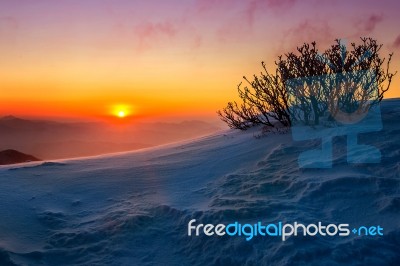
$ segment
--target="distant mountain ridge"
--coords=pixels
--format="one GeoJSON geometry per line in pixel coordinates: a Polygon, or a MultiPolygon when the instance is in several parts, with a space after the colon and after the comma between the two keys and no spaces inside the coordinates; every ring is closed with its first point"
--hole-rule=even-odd
{"type": "Polygon", "coordinates": [[[197,120],[193,120],[178,122],[133,122],[120,125],[110,124],[103,122],[70,122],[20,118],[12,115],[0,117],[0,150],[12,149],[34,155],[45,160],[78,157],[133,150],[194,138],[212,133],[220,129],[219,127],[214,124],[205,121],[197,120]]]}
{"type": "Polygon", "coordinates": [[[4,121],[18,119],[18,118],[12,115],[6,115],[8,116],[4,116],[0,118],[0,120],[4,121]]]}
{"type": "Polygon", "coordinates": [[[39,161],[41,160],[31,155],[20,152],[12,149],[9,149],[7,150],[0,151],[0,165],[4,165],[21,163],[35,161],[39,161]]]}

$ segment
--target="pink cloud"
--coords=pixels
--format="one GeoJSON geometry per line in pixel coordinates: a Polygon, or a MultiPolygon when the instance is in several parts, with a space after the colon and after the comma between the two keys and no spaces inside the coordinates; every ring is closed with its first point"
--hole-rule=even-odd
{"type": "Polygon", "coordinates": [[[250,14],[250,15],[260,8],[261,9],[267,8],[272,9],[283,9],[290,8],[298,0],[252,0],[248,1],[236,0],[197,0],[195,5],[196,9],[200,12],[204,12],[212,10],[224,9],[226,10],[235,8],[239,5],[244,5],[250,14]]]}
{"type": "Polygon", "coordinates": [[[383,21],[383,15],[381,14],[379,15],[375,14],[371,14],[371,15],[356,22],[356,26],[362,31],[368,33],[372,32],[375,29],[376,25],[382,21],[383,21]]]}
{"type": "Polygon", "coordinates": [[[296,1],[297,0],[266,0],[267,4],[268,2],[269,7],[276,8],[287,8],[292,6],[296,1]]]}
{"type": "Polygon", "coordinates": [[[236,0],[197,0],[195,6],[197,13],[203,14],[208,12],[209,13],[215,12],[218,15],[225,15],[232,12],[239,11],[235,17],[236,20],[241,22],[245,21],[251,27],[256,17],[257,13],[264,14],[265,11],[269,10],[280,11],[284,11],[292,7],[297,0],[252,0],[248,1],[236,0]]]}
{"type": "Polygon", "coordinates": [[[400,48],[400,35],[398,36],[397,37],[394,42],[393,45],[393,47],[398,48],[400,48]]]}
{"type": "Polygon", "coordinates": [[[333,30],[326,21],[320,20],[311,21],[307,19],[298,24],[296,27],[291,28],[287,30],[283,37],[281,45],[277,49],[276,55],[279,55],[285,52],[293,51],[294,52],[298,46],[300,46],[304,43],[310,43],[316,41],[318,47],[324,47],[332,43],[337,37],[333,35],[333,30]]]}
{"type": "Polygon", "coordinates": [[[208,42],[209,33],[214,34],[217,40],[223,42],[241,39],[245,35],[253,32],[255,26],[255,22],[262,18],[267,14],[272,15],[277,12],[284,12],[293,6],[296,0],[251,0],[247,1],[239,0],[196,0],[192,7],[173,19],[167,19],[156,21],[146,21],[138,24],[130,23],[129,19],[124,19],[118,18],[112,29],[108,34],[101,42],[104,47],[135,45],[139,51],[152,49],[157,47],[165,42],[176,42],[178,39],[190,48],[194,49],[201,47],[204,43],[208,42]],[[212,23],[212,27],[206,29],[202,26],[206,20],[207,23],[212,23]],[[272,13],[268,10],[274,10],[272,13]]]}
{"type": "Polygon", "coordinates": [[[173,23],[168,21],[160,22],[155,23],[151,22],[147,22],[136,26],[134,30],[136,37],[138,41],[139,49],[147,49],[153,47],[153,46],[166,38],[171,39],[176,36],[178,29],[173,23]]]}
{"type": "Polygon", "coordinates": [[[214,10],[221,10],[225,9],[225,10],[234,8],[234,7],[237,2],[238,1],[230,0],[197,0],[195,3],[195,10],[199,13],[203,13],[208,12],[214,10]]]}
{"type": "MultiPolygon", "coordinates": [[[[293,6],[296,0],[253,0],[249,1],[241,1],[235,2],[231,1],[230,9],[229,11],[230,15],[226,17],[223,24],[216,28],[216,34],[218,39],[223,42],[234,39],[239,39],[250,33],[254,30],[254,22],[259,18],[266,15],[267,11],[273,10],[273,12],[285,12],[293,6]]],[[[213,8],[215,9],[222,8],[224,1],[220,2],[215,0],[200,0],[203,2],[208,2],[208,10],[213,8]],[[219,2],[220,6],[211,6],[215,2],[219,2]]],[[[227,9],[223,9],[223,14],[229,13],[227,9]]]]}
{"type": "Polygon", "coordinates": [[[108,28],[102,32],[96,44],[102,49],[110,50],[115,49],[133,48],[139,52],[140,52],[156,48],[161,44],[168,42],[173,42],[174,40],[182,29],[178,24],[169,20],[165,20],[160,22],[147,22],[135,23],[122,20],[117,21],[108,28]]]}
{"type": "Polygon", "coordinates": [[[245,14],[246,18],[250,25],[252,25],[255,19],[256,13],[259,12],[263,12],[267,10],[282,11],[284,11],[292,7],[296,1],[297,0],[253,0],[248,2],[246,9],[246,13],[245,14]]]}

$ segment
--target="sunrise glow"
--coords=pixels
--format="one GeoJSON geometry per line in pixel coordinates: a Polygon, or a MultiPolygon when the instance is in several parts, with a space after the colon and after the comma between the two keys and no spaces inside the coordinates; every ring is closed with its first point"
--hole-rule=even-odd
{"type": "MultiPolygon", "coordinates": [[[[228,100],[235,99],[237,86],[242,80],[242,75],[251,76],[261,71],[261,61],[265,61],[272,73],[278,55],[295,50],[296,46],[306,42],[316,41],[323,50],[337,38],[347,39],[349,44],[362,36],[374,37],[384,45],[381,52],[384,56],[394,51],[393,70],[400,70],[400,37],[397,24],[389,18],[397,17],[398,3],[394,1],[383,6],[373,1],[351,2],[343,1],[332,5],[325,2],[318,5],[307,2],[301,4],[297,1],[214,1],[206,0],[178,2],[174,1],[72,1],[62,0],[58,1],[42,0],[39,4],[35,1],[1,1],[0,9],[0,115],[12,114],[17,115],[90,117],[154,117],[183,115],[188,116],[196,115],[215,118],[217,110],[225,106],[228,100]],[[128,105],[135,105],[135,112],[129,108],[114,108],[110,111],[109,106],[122,100],[128,105]]],[[[385,97],[399,97],[399,75],[397,75],[385,97]]]]}

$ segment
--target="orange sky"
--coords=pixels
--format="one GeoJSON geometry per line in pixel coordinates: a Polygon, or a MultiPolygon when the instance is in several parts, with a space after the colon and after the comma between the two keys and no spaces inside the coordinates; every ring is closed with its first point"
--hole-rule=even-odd
{"type": "MultiPolygon", "coordinates": [[[[399,4],[395,0],[377,4],[373,1],[339,2],[333,6],[329,1],[280,1],[265,0],[243,1],[227,1],[197,0],[182,2],[174,0],[164,1],[91,1],[64,0],[58,1],[43,0],[33,1],[0,1],[0,115],[100,118],[115,114],[120,105],[131,115],[140,117],[181,116],[215,116],[215,112],[236,97],[236,87],[242,76],[257,73],[261,70],[260,62],[264,60],[272,68],[277,56],[306,41],[317,40],[322,50],[337,37],[355,41],[361,36],[372,36],[385,45],[381,53],[395,52],[392,68],[399,69],[400,44],[399,19],[397,13],[399,4]]],[[[398,75],[386,97],[400,97],[398,75]]]]}

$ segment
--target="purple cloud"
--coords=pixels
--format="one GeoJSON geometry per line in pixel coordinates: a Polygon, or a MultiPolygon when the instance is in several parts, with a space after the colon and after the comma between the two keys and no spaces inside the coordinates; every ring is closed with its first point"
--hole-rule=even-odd
{"type": "Polygon", "coordinates": [[[272,10],[276,13],[284,12],[293,6],[296,0],[268,0],[232,1],[234,0],[229,1],[223,0],[219,1],[215,0],[198,0],[198,11],[201,16],[207,11],[209,16],[211,14],[216,14],[220,17],[225,17],[225,19],[219,20],[221,25],[216,25],[215,33],[218,40],[224,42],[239,39],[253,31],[255,22],[256,21],[267,13],[272,10]]]}
{"type": "Polygon", "coordinates": [[[400,35],[398,36],[397,37],[394,42],[393,45],[393,47],[398,48],[400,48],[400,35]]]}
{"type": "Polygon", "coordinates": [[[257,12],[263,12],[267,10],[272,9],[275,11],[283,11],[288,9],[292,7],[296,1],[297,0],[253,0],[248,2],[246,9],[246,18],[248,22],[252,25],[255,18],[257,12]]]}
{"type": "Polygon", "coordinates": [[[270,10],[279,11],[283,11],[292,7],[297,0],[252,0],[248,1],[234,0],[197,0],[195,4],[195,8],[198,14],[210,13],[214,13],[220,16],[229,13],[236,13],[235,19],[242,22],[245,21],[250,26],[252,26],[255,20],[257,13],[264,14],[265,11],[270,10]]]}
{"type": "Polygon", "coordinates": [[[198,12],[203,13],[201,12],[206,12],[217,9],[222,9],[233,8],[237,2],[230,0],[197,0],[195,4],[195,8],[198,12]]]}
{"type": "Polygon", "coordinates": [[[295,51],[296,47],[300,46],[304,43],[309,43],[313,41],[317,42],[318,47],[323,47],[331,43],[335,38],[332,29],[326,21],[321,20],[311,21],[307,19],[298,24],[298,25],[286,31],[283,38],[282,42],[278,49],[276,53],[278,55],[288,51],[295,51]]]}
{"type": "Polygon", "coordinates": [[[359,20],[356,24],[356,25],[361,31],[369,33],[373,31],[378,23],[380,23],[383,19],[383,15],[381,14],[379,15],[375,14],[371,14],[371,15],[364,19],[359,20]]]}

